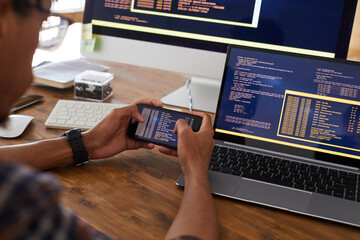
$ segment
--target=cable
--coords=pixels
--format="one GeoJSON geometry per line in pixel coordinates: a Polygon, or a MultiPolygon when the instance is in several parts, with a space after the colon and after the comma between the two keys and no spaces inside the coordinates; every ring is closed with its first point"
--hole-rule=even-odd
{"type": "Polygon", "coordinates": [[[188,79],[186,83],[187,91],[189,99],[189,110],[192,111],[193,107],[192,100],[191,89],[190,87],[191,79],[188,79]]]}

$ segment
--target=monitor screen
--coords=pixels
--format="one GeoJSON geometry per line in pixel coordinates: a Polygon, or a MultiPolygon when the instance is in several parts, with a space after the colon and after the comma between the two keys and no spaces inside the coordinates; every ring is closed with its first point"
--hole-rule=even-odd
{"type": "Polygon", "coordinates": [[[357,0],[213,0],[87,0],[85,8],[84,21],[95,36],[90,45],[95,47],[93,52],[83,52],[84,56],[188,74],[192,76],[190,85],[192,97],[188,96],[188,89],[184,86],[165,96],[161,100],[164,104],[185,107],[192,105],[192,109],[211,112],[215,112],[218,94],[220,89],[220,81],[223,75],[227,46],[231,44],[283,51],[330,58],[346,58],[356,9],[357,0]]]}
{"type": "Polygon", "coordinates": [[[225,53],[227,46],[231,44],[281,50],[289,52],[294,52],[327,57],[346,58],[357,0],[231,0],[225,1],[219,0],[86,0],[85,23],[92,23],[93,33],[131,39],[204,50],[225,53]]]}

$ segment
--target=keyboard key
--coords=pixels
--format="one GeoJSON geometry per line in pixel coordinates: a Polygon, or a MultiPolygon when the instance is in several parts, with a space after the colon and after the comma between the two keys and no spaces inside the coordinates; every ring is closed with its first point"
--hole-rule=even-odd
{"type": "Polygon", "coordinates": [[[357,174],[353,173],[348,173],[348,176],[347,174],[346,178],[351,179],[357,180],[358,176],[357,174]]]}
{"type": "Polygon", "coordinates": [[[315,192],[328,195],[332,196],[330,195],[332,195],[332,191],[330,190],[321,189],[317,189],[317,191],[315,192]]]}
{"type": "Polygon", "coordinates": [[[330,186],[326,189],[329,190],[331,190],[335,192],[344,192],[344,188],[332,186],[330,186]]]}
{"type": "Polygon", "coordinates": [[[311,164],[310,169],[312,172],[317,172],[319,170],[319,166],[316,166],[312,165],[311,164]]]}
{"type": "Polygon", "coordinates": [[[346,199],[350,200],[355,201],[355,195],[349,194],[345,194],[345,199],[346,199]]]}
{"type": "Polygon", "coordinates": [[[341,192],[335,192],[334,191],[333,196],[341,198],[345,197],[343,196],[345,195],[341,192]]]}
{"type": "Polygon", "coordinates": [[[324,174],[324,175],[328,173],[328,169],[323,167],[320,167],[318,171],[320,174],[324,174]]]}
{"type": "Polygon", "coordinates": [[[230,173],[233,171],[229,168],[221,168],[220,172],[221,171],[223,173],[230,173]]]}
{"type": "Polygon", "coordinates": [[[342,182],[343,184],[348,185],[356,186],[356,179],[350,179],[344,178],[342,182]]]}
{"type": "Polygon", "coordinates": [[[334,177],[338,177],[339,175],[339,171],[333,169],[329,169],[329,175],[334,177]]]}
{"type": "Polygon", "coordinates": [[[211,166],[211,170],[216,171],[220,171],[221,168],[217,166],[211,166]]]}
{"type": "Polygon", "coordinates": [[[243,168],[240,166],[236,166],[231,168],[235,171],[239,171],[243,168]]]}
{"type": "Polygon", "coordinates": [[[357,194],[356,193],[356,189],[346,189],[346,194],[353,195],[357,194]]]}
{"type": "Polygon", "coordinates": [[[346,184],[338,182],[337,181],[334,185],[334,187],[342,188],[346,188],[348,186],[346,184]]]}
{"type": "Polygon", "coordinates": [[[305,185],[301,183],[295,183],[294,188],[298,189],[303,190],[305,189],[305,185]]]}
{"type": "Polygon", "coordinates": [[[311,186],[306,186],[305,189],[307,191],[315,192],[315,187],[311,186]]]}
{"type": "Polygon", "coordinates": [[[56,124],[57,120],[58,119],[48,119],[47,122],[49,124],[56,124]]]}
{"type": "Polygon", "coordinates": [[[316,184],[318,190],[325,190],[326,189],[326,185],[324,184],[323,184],[319,183],[321,184],[316,184]]]}
{"type": "Polygon", "coordinates": [[[66,122],[66,120],[60,119],[58,119],[56,123],[59,124],[60,124],[64,125],[66,122]]]}
{"type": "Polygon", "coordinates": [[[210,165],[215,166],[219,166],[222,164],[219,162],[212,161],[211,160],[210,165]]]}
{"type": "Polygon", "coordinates": [[[293,187],[294,185],[295,184],[291,181],[283,181],[279,184],[284,186],[293,187]]]}
{"type": "Polygon", "coordinates": [[[228,149],[229,148],[223,147],[220,148],[220,153],[227,153],[228,149]]]}

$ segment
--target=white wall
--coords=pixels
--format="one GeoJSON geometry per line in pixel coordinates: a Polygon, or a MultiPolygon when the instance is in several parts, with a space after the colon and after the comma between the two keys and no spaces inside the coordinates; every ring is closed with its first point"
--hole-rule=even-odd
{"type": "Polygon", "coordinates": [[[83,10],[85,4],[85,0],[56,0],[58,1],[54,1],[52,6],[52,10],[57,12],[60,11],[74,11],[83,10]]]}

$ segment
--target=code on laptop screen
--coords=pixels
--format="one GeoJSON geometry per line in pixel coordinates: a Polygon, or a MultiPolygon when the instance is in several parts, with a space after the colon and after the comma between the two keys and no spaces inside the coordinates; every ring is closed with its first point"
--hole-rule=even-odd
{"type": "Polygon", "coordinates": [[[360,143],[360,64],[342,61],[328,60],[276,53],[269,51],[258,51],[240,48],[230,48],[221,97],[218,108],[216,128],[216,132],[254,139],[304,149],[360,159],[360,151],[358,147],[360,143]]]}

